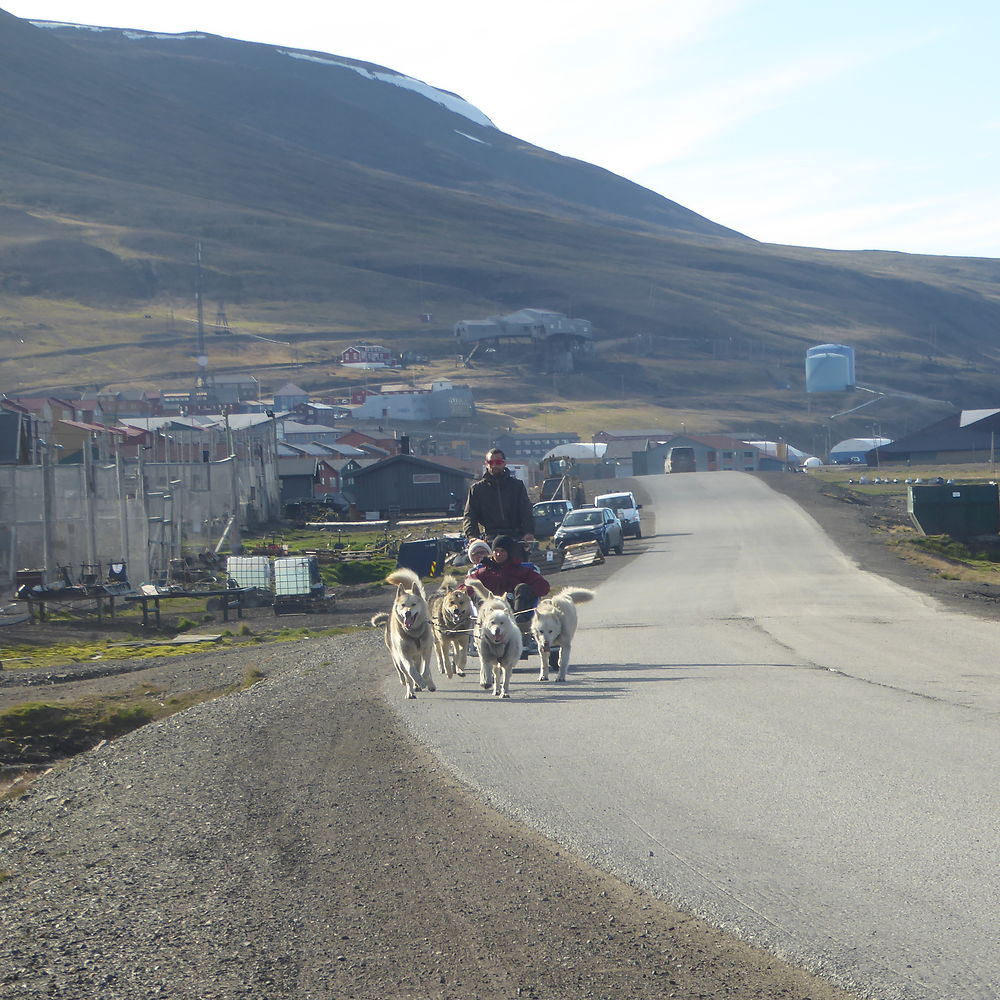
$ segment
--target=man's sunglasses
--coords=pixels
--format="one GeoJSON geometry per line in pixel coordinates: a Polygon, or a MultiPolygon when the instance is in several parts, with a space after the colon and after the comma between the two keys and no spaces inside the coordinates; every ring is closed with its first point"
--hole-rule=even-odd
{"type": "Polygon", "coordinates": [[[485,463],[490,466],[502,466],[506,464],[504,459],[495,459],[493,460],[489,460],[485,463]]]}

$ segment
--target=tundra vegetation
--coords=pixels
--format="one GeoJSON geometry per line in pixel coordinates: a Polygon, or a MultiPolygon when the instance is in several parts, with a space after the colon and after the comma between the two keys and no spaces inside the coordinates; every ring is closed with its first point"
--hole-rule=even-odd
{"type": "Polygon", "coordinates": [[[828,484],[831,496],[846,502],[870,506],[867,521],[872,530],[902,557],[946,579],[959,580],[972,584],[1000,584],[1000,539],[959,539],[946,535],[925,535],[913,524],[907,512],[909,486],[933,483],[939,478],[960,485],[982,484],[998,481],[998,471],[994,463],[958,465],[887,466],[875,469],[845,465],[812,470],[807,474],[828,484]]]}

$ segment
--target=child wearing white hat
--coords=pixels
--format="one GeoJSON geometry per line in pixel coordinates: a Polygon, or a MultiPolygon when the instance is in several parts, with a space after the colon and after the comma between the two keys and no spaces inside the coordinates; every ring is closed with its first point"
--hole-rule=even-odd
{"type": "Polygon", "coordinates": [[[468,545],[467,554],[470,563],[474,566],[478,565],[482,560],[490,555],[492,550],[490,544],[484,540],[480,539],[475,539],[468,545]]]}

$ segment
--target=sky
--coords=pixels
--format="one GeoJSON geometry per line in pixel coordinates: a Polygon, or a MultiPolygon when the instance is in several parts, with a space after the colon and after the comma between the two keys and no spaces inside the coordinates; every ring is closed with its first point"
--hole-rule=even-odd
{"type": "Polygon", "coordinates": [[[763,242],[845,250],[874,249],[926,254],[1000,258],[1000,5],[994,0],[624,0],[507,0],[502,4],[476,4],[463,0],[283,0],[276,4],[205,0],[0,0],[0,7],[17,17],[169,32],[199,31],[373,62],[463,96],[504,131],[542,147],[602,166],[715,221],[763,242]]]}

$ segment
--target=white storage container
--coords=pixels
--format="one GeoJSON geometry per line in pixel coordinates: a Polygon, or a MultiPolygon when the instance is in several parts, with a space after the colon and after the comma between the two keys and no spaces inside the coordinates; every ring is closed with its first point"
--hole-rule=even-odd
{"type": "Polygon", "coordinates": [[[320,582],[315,558],[307,556],[290,556],[275,559],[273,564],[274,576],[274,592],[276,596],[310,595],[320,582]]]}
{"type": "Polygon", "coordinates": [[[271,564],[269,558],[265,556],[229,556],[227,560],[227,575],[240,588],[256,588],[269,591],[271,587],[271,564]]]}

